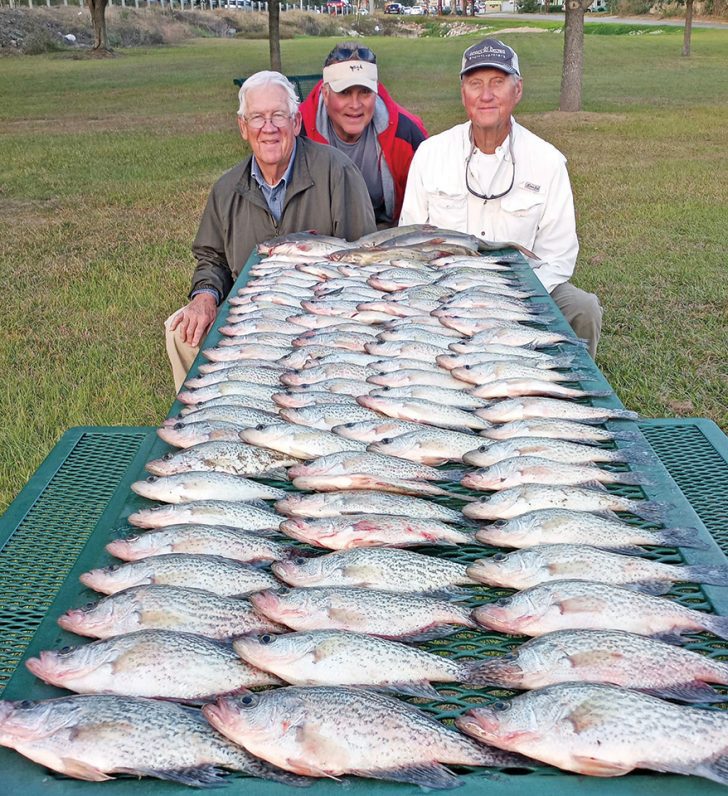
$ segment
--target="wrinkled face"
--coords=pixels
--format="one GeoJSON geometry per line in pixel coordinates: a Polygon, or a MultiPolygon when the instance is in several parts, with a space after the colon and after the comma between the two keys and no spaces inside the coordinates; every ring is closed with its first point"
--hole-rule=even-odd
{"type": "Polygon", "coordinates": [[[507,129],[512,112],[522,97],[522,80],[495,68],[483,68],[471,71],[462,78],[461,87],[462,102],[470,120],[474,127],[496,131],[502,129],[507,129]]]}
{"type": "Polygon", "coordinates": [[[267,85],[252,89],[247,92],[245,118],[237,117],[242,137],[249,143],[258,162],[262,166],[286,168],[294,148],[295,138],[301,130],[301,118],[299,112],[292,117],[287,124],[279,128],[269,121],[260,129],[254,131],[246,121],[259,113],[269,118],[275,113],[290,113],[286,91],[279,85],[267,85]]]}
{"type": "Polygon", "coordinates": [[[356,142],[373,118],[377,95],[369,89],[359,86],[353,86],[338,93],[333,91],[327,84],[323,86],[323,99],[329,117],[336,133],[343,141],[350,143],[356,142]]]}

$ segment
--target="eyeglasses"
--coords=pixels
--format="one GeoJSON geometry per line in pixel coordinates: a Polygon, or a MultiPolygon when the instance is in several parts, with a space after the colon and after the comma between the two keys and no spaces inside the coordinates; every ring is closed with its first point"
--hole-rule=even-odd
{"type": "Polygon", "coordinates": [[[247,125],[254,130],[261,130],[269,121],[277,128],[282,128],[288,125],[291,121],[292,115],[284,112],[274,112],[269,118],[263,114],[254,114],[244,117],[247,125]]]}
{"type": "Polygon", "coordinates": [[[376,57],[372,50],[366,47],[358,47],[337,46],[327,57],[324,66],[327,66],[333,63],[349,60],[353,58],[371,63],[376,63],[376,57]]]}
{"type": "Polygon", "coordinates": [[[471,149],[465,165],[465,180],[466,188],[469,193],[481,199],[485,202],[496,199],[501,198],[509,193],[513,187],[515,179],[515,169],[516,163],[513,150],[513,137],[512,130],[509,134],[509,149],[512,172],[510,183],[506,190],[492,195],[478,193],[477,191],[473,190],[469,183],[469,170],[471,160],[476,151],[476,147],[472,140],[472,132],[471,135],[471,149]]]}

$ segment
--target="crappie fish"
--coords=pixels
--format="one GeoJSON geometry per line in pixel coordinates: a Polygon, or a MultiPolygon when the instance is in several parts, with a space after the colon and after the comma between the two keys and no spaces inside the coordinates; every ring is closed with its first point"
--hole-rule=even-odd
{"type": "Polygon", "coordinates": [[[144,528],[159,528],[171,525],[197,524],[208,525],[221,525],[248,531],[271,529],[277,527],[277,517],[274,511],[263,503],[263,507],[242,501],[205,500],[178,504],[166,504],[133,512],[127,519],[130,524],[144,528]]]}
{"type": "Polygon", "coordinates": [[[262,332],[266,332],[282,334],[298,334],[299,327],[287,320],[273,319],[259,319],[248,322],[244,321],[239,323],[221,326],[219,330],[221,334],[232,337],[245,337],[262,332]]]}
{"type": "Polygon", "coordinates": [[[470,429],[483,430],[490,425],[489,421],[474,413],[488,411],[484,408],[478,409],[473,412],[462,410],[456,407],[448,406],[443,406],[435,402],[421,399],[406,399],[377,397],[369,395],[357,396],[357,402],[368,409],[391,417],[456,430],[470,429]]]}
{"type": "Polygon", "coordinates": [[[423,424],[381,417],[373,421],[349,422],[332,427],[332,432],[342,437],[353,440],[357,440],[367,443],[378,441],[386,437],[394,437],[412,431],[423,430],[423,424]]]}
{"type": "Polygon", "coordinates": [[[217,344],[218,347],[233,346],[237,346],[241,344],[260,344],[284,347],[290,346],[294,337],[296,336],[296,331],[285,333],[262,332],[250,333],[234,337],[228,336],[221,337],[217,344]]]}
{"type": "Polygon", "coordinates": [[[375,358],[373,362],[379,372],[384,373],[407,369],[408,370],[420,370],[424,372],[430,372],[432,369],[432,363],[428,361],[409,358],[375,358]]]}
{"type": "Polygon", "coordinates": [[[249,600],[259,614],[296,630],[339,629],[365,633],[386,638],[409,640],[424,640],[449,635],[458,626],[473,628],[477,627],[468,610],[451,602],[418,595],[401,594],[357,588],[312,587],[304,589],[291,589],[265,590],[251,595],[249,600]]]}
{"type": "Polygon", "coordinates": [[[162,630],[143,630],[75,647],[42,651],[37,658],[28,658],[26,667],[44,682],[79,693],[114,694],[135,697],[146,697],[190,702],[207,701],[219,695],[235,693],[247,688],[282,684],[279,679],[242,661],[229,644],[194,634],[162,630]]]}
{"type": "Polygon", "coordinates": [[[574,399],[589,397],[605,397],[614,395],[613,390],[585,390],[567,387],[554,381],[530,378],[513,378],[494,381],[479,385],[469,390],[471,395],[484,399],[510,398],[526,396],[545,396],[557,398],[574,399]]]}
{"type": "Polygon", "coordinates": [[[569,382],[578,381],[590,378],[590,374],[579,372],[563,372],[536,366],[525,366],[519,363],[507,362],[486,362],[479,364],[456,367],[451,370],[452,375],[459,380],[477,385],[481,385],[506,379],[534,379],[557,382],[569,382]]]}
{"type": "MultiPolygon", "coordinates": [[[[238,381],[273,386],[279,384],[279,375],[282,369],[278,367],[276,363],[267,362],[263,365],[259,364],[254,367],[247,363],[241,364],[234,364],[201,376],[188,379],[184,385],[192,389],[209,386],[221,381],[238,381]]],[[[288,323],[285,321],[274,321],[270,323],[288,323]]]]}
{"type": "Polygon", "coordinates": [[[337,515],[332,517],[322,517],[316,520],[288,519],[281,523],[280,531],[290,537],[317,547],[339,550],[366,547],[402,547],[428,545],[445,545],[474,544],[473,532],[455,528],[443,522],[431,519],[421,519],[407,518],[400,515],[390,515],[366,513],[337,515]]]}
{"type": "MultiPolygon", "coordinates": [[[[456,314],[451,314],[447,311],[441,312],[439,319],[442,325],[456,330],[466,336],[466,340],[476,342],[476,336],[482,332],[493,330],[510,330],[518,334],[520,321],[545,325],[550,321],[549,317],[542,315],[530,315],[526,313],[517,313],[513,311],[501,311],[485,308],[468,312],[464,310],[458,310],[456,314]]],[[[473,348],[452,348],[463,353],[469,353],[473,348]]]]}
{"type": "Polygon", "coordinates": [[[728,617],[705,613],[681,605],[671,600],[611,585],[581,580],[564,580],[541,584],[477,608],[473,612],[473,618],[484,627],[506,633],[539,636],[552,631],[570,629],[607,629],[622,630],[648,636],[662,637],[668,640],[679,638],[682,633],[692,633],[707,630],[721,638],[728,639],[728,617]]]}
{"type": "Polygon", "coordinates": [[[282,358],[292,350],[288,347],[264,345],[265,344],[241,344],[237,346],[218,346],[211,348],[205,349],[201,352],[207,359],[213,362],[234,362],[251,359],[260,359],[276,361],[282,358]]]}
{"type": "Polygon", "coordinates": [[[245,476],[264,475],[271,477],[280,472],[280,468],[294,464],[297,460],[293,457],[266,449],[263,449],[240,442],[208,442],[174,453],[167,453],[162,457],[147,463],[144,468],[153,475],[164,476],[193,471],[205,471],[224,472],[245,476]]]}
{"type": "Polygon", "coordinates": [[[545,418],[599,423],[610,419],[629,420],[636,420],[640,416],[636,413],[628,410],[607,407],[593,406],[551,398],[541,398],[523,397],[500,401],[488,407],[476,410],[478,416],[492,423],[504,423],[516,420],[527,420],[535,418],[545,418]]]}
{"type": "Polygon", "coordinates": [[[330,431],[332,427],[347,422],[373,421],[381,418],[381,414],[366,408],[357,401],[357,405],[353,405],[349,402],[340,404],[323,404],[305,407],[297,409],[284,407],[280,409],[279,414],[284,420],[324,431],[330,431]]]}
{"type": "Polygon", "coordinates": [[[553,632],[526,642],[505,655],[494,657],[482,663],[478,670],[482,683],[512,689],[534,689],[566,682],[587,682],[606,683],[649,693],[655,696],[689,702],[725,701],[728,697],[717,692],[708,683],[728,684],[728,663],[655,639],[617,630],[565,630],[553,632]]]}
{"type": "Polygon", "coordinates": [[[173,553],[148,557],[137,561],[95,569],[82,574],[79,579],[87,587],[105,594],[113,594],[128,588],[141,585],[170,585],[201,589],[223,596],[243,595],[266,588],[275,588],[280,583],[266,571],[239,561],[218,556],[204,555],[194,555],[187,553],[173,553]]]}
{"type": "Polygon", "coordinates": [[[331,432],[312,429],[292,423],[279,423],[270,425],[263,425],[241,431],[240,438],[244,441],[257,446],[268,448],[305,460],[315,459],[328,454],[346,451],[365,451],[366,447],[364,443],[353,440],[347,440],[331,432]]]}
{"type": "Polygon", "coordinates": [[[210,441],[239,441],[239,432],[246,427],[225,421],[211,421],[189,422],[185,420],[171,425],[166,425],[157,429],[157,434],[163,441],[172,446],[184,449],[210,441]]]}
{"type": "MultiPolygon", "coordinates": [[[[277,411],[271,396],[256,396],[249,394],[231,394],[209,399],[200,403],[184,405],[179,412],[177,418],[186,420],[189,415],[196,415],[204,410],[232,405],[245,409],[269,413],[277,411]]],[[[200,419],[200,416],[189,422],[195,422],[200,419]]]]}
{"type": "Polygon", "coordinates": [[[697,538],[698,532],[695,528],[675,528],[659,530],[649,530],[622,522],[614,514],[598,515],[583,511],[563,509],[542,509],[527,512],[510,520],[502,520],[483,527],[477,532],[477,539],[483,543],[497,546],[523,548],[543,544],[584,544],[594,547],[632,553],[641,553],[639,545],[677,547],[704,547],[702,541],[697,538]]]}
{"type": "Polygon", "coordinates": [[[221,640],[248,632],[281,632],[282,626],[259,615],[248,600],[220,596],[198,589],[159,585],[133,587],[77,609],[71,609],[58,618],[58,624],[64,629],[79,635],[97,638],[106,638],[145,629],[159,629],[194,633],[221,640]]]}
{"type": "MultiPolygon", "coordinates": [[[[291,389],[276,393],[272,396],[275,403],[280,407],[296,409],[318,406],[326,404],[330,405],[332,404],[345,405],[352,407],[359,407],[355,400],[354,396],[341,393],[334,393],[323,391],[312,390],[303,392],[291,389]]],[[[271,419],[268,424],[276,422],[276,419],[271,419]]]]}
{"type": "Polygon", "coordinates": [[[728,780],[725,768],[726,740],[728,733],[728,715],[721,711],[709,711],[671,704],[654,697],[607,685],[568,683],[525,693],[512,699],[506,709],[474,708],[455,721],[459,729],[487,744],[514,751],[570,771],[600,777],[621,776],[636,768],[701,776],[726,785],[728,780]]]}
{"type": "Polygon", "coordinates": [[[451,730],[410,704],[362,689],[339,687],[298,688],[294,686],[261,693],[250,694],[239,699],[223,698],[203,708],[203,713],[212,726],[254,754],[294,772],[334,778],[346,774],[412,783],[429,788],[452,788],[459,784],[458,778],[441,764],[505,766],[513,764],[513,757],[483,746],[451,730]],[[295,733],[286,730],[289,724],[297,728],[295,733]],[[283,726],[279,717],[287,717],[283,726]]]}
{"type": "Polygon", "coordinates": [[[555,356],[547,352],[536,349],[491,344],[483,347],[480,351],[466,354],[458,354],[452,353],[438,355],[437,360],[438,364],[450,370],[455,367],[475,366],[489,362],[512,361],[522,365],[521,360],[527,360],[531,366],[540,368],[569,367],[574,363],[574,356],[562,355],[555,356]],[[505,360],[496,358],[501,356],[508,358],[505,360]]]}
{"type": "Polygon", "coordinates": [[[202,555],[214,555],[249,563],[259,563],[282,559],[289,555],[291,548],[260,533],[247,532],[222,526],[192,525],[178,525],[114,540],[106,545],[105,549],[112,555],[125,561],[135,561],[149,557],[173,553],[180,553],[202,555]]]}
{"type": "Polygon", "coordinates": [[[275,503],[275,508],[279,513],[290,516],[317,517],[321,518],[360,513],[368,513],[389,514],[416,519],[432,519],[447,523],[463,523],[463,515],[460,511],[446,507],[432,501],[419,498],[378,491],[355,490],[332,493],[311,494],[307,495],[292,493],[275,503]]]}
{"type": "Polygon", "coordinates": [[[366,588],[403,593],[431,594],[441,596],[458,594],[460,585],[473,585],[479,583],[466,573],[466,565],[405,550],[377,547],[364,547],[336,552],[313,558],[291,558],[272,564],[272,570],[275,575],[289,585],[298,587],[321,586],[366,588]]]}
{"type": "Polygon", "coordinates": [[[279,770],[258,759],[213,730],[199,711],[168,702],[110,695],[74,696],[40,702],[22,701],[0,701],[0,744],[14,749],[31,760],[69,777],[98,782],[112,779],[115,773],[155,777],[190,786],[203,787],[224,783],[224,768],[300,786],[306,781],[279,770]]]}
{"type": "Polygon", "coordinates": [[[482,432],[482,436],[495,440],[503,440],[518,437],[536,437],[568,440],[576,442],[606,442],[614,440],[626,440],[644,443],[644,439],[639,432],[617,431],[610,429],[605,429],[587,422],[581,422],[544,418],[531,418],[526,420],[517,420],[494,426],[482,432]]]}
{"type": "Polygon", "coordinates": [[[459,337],[453,337],[453,336],[441,333],[432,326],[426,327],[420,327],[413,324],[399,329],[392,329],[383,331],[378,334],[376,339],[380,342],[392,342],[409,341],[423,343],[436,346],[444,350],[459,337]]]}
{"type": "Polygon", "coordinates": [[[655,501],[629,499],[603,489],[594,489],[576,486],[557,486],[538,484],[527,484],[500,491],[467,506],[463,509],[463,513],[470,518],[496,520],[513,518],[529,512],[541,509],[564,509],[582,512],[630,512],[647,520],[662,521],[669,505],[655,501]]]}
{"type": "Polygon", "coordinates": [[[581,544],[551,544],[531,547],[508,554],[497,554],[490,558],[478,559],[468,567],[468,575],[486,584],[520,590],[546,582],[558,580],[578,579],[621,586],[652,594],[666,594],[675,582],[711,583],[717,585],[728,585],[728,566],[678,566],[666,564],[637,556],[622,555],[581,544]]]}
{"type": "MultiPolygon", "coordinates": [[[[517,346],[550,347],[562,343],[582,347],[586,346],[586,342],[575,337],[557,332],[536,329],[524,326],[505,327],[486,329],[478,333],[477,338],[473,337],[470,350],[474,350],[484,345],[497,344],[517,346]]],[[[469,353],[465,349],[452,348],[463,353],[469,353]]],[[[457,343],[453,345],[463,346],[457,343]]]]}
{"type": "Polygon", "coordinates": [[[649,479],[637,473],[608,471],[593,465],[569,464],[535,456],[516,455],[483,469],[479,469],[468,473],[463,477],[461,483],[466,487],[478,490],[502,490],[529,483],[557,485],[574,485],[595,483],[636,485],[649,483],[649,479]]]}
{"type": "Polygon", "coordinates": [[[380,341],[366,343],[365,348],[368,353],[384,357],[403,357],[417,359],[424,362],[433,363],[437,355],[443,353],[443,348],[439,346],[413,341],[380,341]]]}
{"type": "Polygon", "coordinates": [[[165,476],[149,476],[145,479],[133,483],[130,488],[137,494],[148,499],[168,503],[183,503],[213,499],[232,501],[245,501],[265,499],[279,499],[285,496],[286,491],[249,479],[228,473],[208,472],[191,472],[165,476]]]}
{"type": "Polygon", "coordinates": [[[319,365],[299,371],[285,371],[280,378],[281,383],[291,386],[295,386],[320,382],[333,378],[344,378],[359,381],[365,381],[374,372],[371,366],[355,364],[334,363],[329,365],[319,365]]]}
{"type": "Polygon", "coordinates": [[[415,384],[401,387],[381,387],[377,388],[372,384],[367,394],[373,398],[382,398],[402,400],[420,399],[446,407],[452,407],[469,410],[486,406],[487,402],[474,395],[472,391],[467,391],[429,385],[419,385],[415,384]]]}
{"type": "Polygon", "coordinates": [[[291,341],[294,347],[304,347],[312,345],[319,345],[328,346],[365,353],[364,344],[374,339],[371,334],[354,333],[349,331],[340,331],[338,326],[334,331],[327,331],[311,330],[307,331],[295,338],[291,341]]]}
{"type": "Polygon", "coordinates": [[[339,393],[353,396],[357,396],[368,393],[373,386],[364,381],[342,378],[334,378],[312,383],[303,383],[297,386],[289,388],[292,392],[301,391],[327,391],[335,394],[339,393]]]}
{"type": "Polygon", "coordinates": [[[439,695],[429,682],[466,682],[471,666],[409,645],[368,635],[335,630],[321,630],[277,635],[268,634],[241,637],[233,642],[234,649],[241,658],[253,666],[274,674],[293,685],[307,686],[338,685],[366,686],[378,690],[388,690],[415,696],[439,699],[439,695]]]}
{"type": "Polygon", "coordinates": [[[368,445],[367,450],[381,454],[403,458],[428,465],[435,466],[451,461],[463,461],[463,454],[473,450],[472,445],[478,442],[479,438],[474,435],[437,428],[433,426],[402,434],[395,437],[385,437],[368,445]]]}
{"type": "Polygon", "coordinates": [[[173,426],[181,420],[188,423],[194,423],[208,421],[221,421],[240,426],[248,426],[271,421],[277,417],[277,410],[272,404],[270,411],[245,406],[238,403],[226,402],[227,398],[219,401],[215,400],[206,403],[200,407],[188,407],[191,411],[183,411],[177,416],[164,421],[164,426],[173,426]]]}
{"type": "Polygon", "coordinates": [[[559,463],[570,464],[589,464],[594,462],[644,464],[651,462],[651,454],[644,448],[633,446],[617,449],[611,449],[546,437],[518,437],[504,440],[500,442],[490,442],[468,452],[463,460],[468,464],[479,467],[488,467],[514,457],[529,457],[533,456],[559,463]]]}
{"type": "Polygon", "coordinates": [[[226,380],[213,383],[207,386],[180,392],[177,398],[181,403],[192,405],[202,404],[209,400],[216,398],[238,396],[249,397],[263,400],[268,399],[277,389],[277,385],[257,384],[234,380],[226,380]]]}

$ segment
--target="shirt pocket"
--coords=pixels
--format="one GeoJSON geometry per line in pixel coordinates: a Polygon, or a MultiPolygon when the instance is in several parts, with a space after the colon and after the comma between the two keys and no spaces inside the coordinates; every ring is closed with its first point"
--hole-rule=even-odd
{"type": "Polygon", "coordinates": [[[501,219],[504,224],[501,234],[507,234],[508,238],[525,246],[530,247],[534,242],[540,221],[543,215],[545,202],[545,197],[517,190],[502,198],[500,206],[501,212],[501,219]]]}
{"type": "Polygon", "coordinates": [[[441,228],[465,231],[467,226],[467,195],[459,192],[445,192],[440,190],[431,192],[428,198],[428,217],[429,223],[441,228]]]}

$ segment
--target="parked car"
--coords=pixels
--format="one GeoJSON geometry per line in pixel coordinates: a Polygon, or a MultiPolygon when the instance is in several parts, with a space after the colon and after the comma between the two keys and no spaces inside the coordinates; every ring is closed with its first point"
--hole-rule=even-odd
{"type": "Polygon", "coordinates": [[[386,3],[384,7],[384,14],[404,14],[404,9],[403,5],[397,2],[392,2],[390,3],[386,3]]]}

